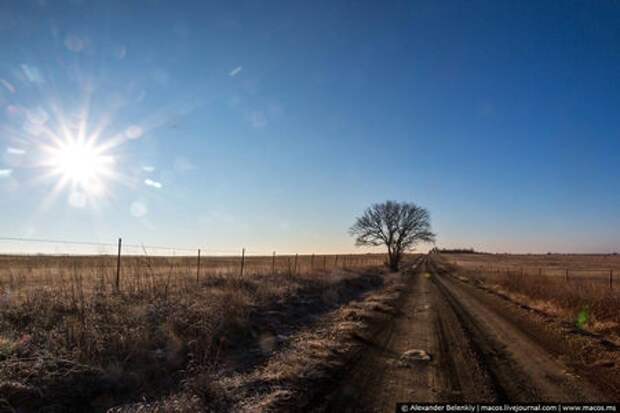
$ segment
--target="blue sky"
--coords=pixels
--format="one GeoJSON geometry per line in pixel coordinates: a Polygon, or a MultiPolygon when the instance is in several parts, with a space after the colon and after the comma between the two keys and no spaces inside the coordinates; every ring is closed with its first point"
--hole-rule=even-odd
{"type": "Polygon", "coordinates": [[[339,252],[356,251],[346,230],[367,205],[388,199],[415,202],[430,209],[439,246],[520,252],[575,251],[582,252],[619,250],[620,234],[620,5],[613,1],[324,2],[56,1],[1,2],[0,16],[0,235],[111,242],[121,235],[128,242],[232,252],[244,247],[253,252],[339,252]],[[84,137],[110,161],[104,173],[93,173],[98,190],[72,175],[101,159],[78,156],[78,166],[58,170],[58,161],[44,147],[78,136],[81,125],[84,137]]]}

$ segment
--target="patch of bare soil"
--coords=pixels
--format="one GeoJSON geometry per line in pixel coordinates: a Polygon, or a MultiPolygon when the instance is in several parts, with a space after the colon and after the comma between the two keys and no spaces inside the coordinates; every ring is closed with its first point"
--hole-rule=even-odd
{"type": "Polygon", "coordinates": [[[467,338],[454,313],[447,310],[445,302],[438,293],[434,283],[434,274],[429,272],[428,263],[423,262],[409,277],[404,295],[401,302],[400,315],[388,321],[382,331],[369,339],[367,347],[362,358],[344,374],[339,386],[326,398],[323,404],[315,407],[315,411],[351,411],[374,412],[393,411],[396,401],[430,402],[435,401],[456,401],[466,397],[470,400],[488,401],[493,398],[485,371],[481,368],[476,360],[477,355],[470,346],[466,346],[467,338]]]}
{"type": "Polygon", "coordinates": [[[536,401],[559,402],[590,402],[613,401],[620,399],[616,364],[618,349],[605,342],[546,319],[541,319],[538,314],[482,289],[465,277],[459,278],[429,258],[409,280],[397,316],[390,318],[374,335],[364,338],[365,349],[358,360],[343,367],[339,383],[328,392],[314,399],[314,404],[303,406],[315,411],[337,411],[376,412],[393,411],[396,401],[433,402],[532,402],[536,401]]]}
{"type": "MultiPolygon", "coordinates": [[[[612,400],[620,399],[620,345],[616,337],[592,332],[578,325],[577,320],[569,320],[565,317],[529,304],[527,299],[507,293],[478,280],[468,280],[464,282],[457,276],[460,282],[459,288],[465,289],[484,305],[493,306],[498,314],[529,338],[565,364],[567,374],[584,377],[604,393],[603,397],[612,400]]],[[[454,267],[440,265],[437,270],[454,281],[454,267]]]]}

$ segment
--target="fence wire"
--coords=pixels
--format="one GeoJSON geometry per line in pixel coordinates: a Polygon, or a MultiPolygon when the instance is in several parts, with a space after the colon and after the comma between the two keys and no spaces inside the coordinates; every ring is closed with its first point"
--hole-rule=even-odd
{"type": "Polygon", "coordinates": [[[107,242],[75,241],[39,238],[0,237],[0,291],[7,286],[13,290],[17,285],[46,286],[70,274],[97,278],[101,283],[117,289],[134,289],[148,277],[168,283],[170,279],[199,281],[210,276],[292,275],[329,273],[335,270],[351,270],[384,264],[385,258],[383,254],[300,254],[292,252],[263,251],[240,248],[236,250],[221,250],[206,248],[193,248],[127,243],[118,238],[117,243],[107,242]]]}

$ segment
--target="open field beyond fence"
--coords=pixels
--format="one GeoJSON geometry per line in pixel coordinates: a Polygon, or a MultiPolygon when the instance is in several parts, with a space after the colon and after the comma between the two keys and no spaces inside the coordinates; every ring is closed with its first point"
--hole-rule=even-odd
{"type": "Polygon", "coordinates": [[[479,272],[483,274],[510,275],[518,275],[538,277],[561,277],[564,281],[583,282],[593,282],[608,285],[614,286],[615,281],[620,292],[620,255],[583,255],[579,254],[571,255],[550,254],[546,255],[481,254],[443,254],[453,263],[465,269],[479,272]]]}
{"type": "Polygon", "coordinates": [[[70,286],[74,282],[79,282],[89,288],[95,286],[103,290],[119,288],[128,292],[135,291],[161,281],[169,286],[195,283],[206,277],[213,276],[229,276],[240,277],[258,275],[299,275],[313,273],[326,273],[338,269],[351,269],[382,265],[385,260],[384,254],[338,255],[294,255],[240,256],[182,256],[176,257],[133,255],[116,256],[106,255],[92,256],[0,255],[0,289],[10,290],[17,294],[25,289],[39,286],[49,288],[55,285],[62,287],[70,286]]]}

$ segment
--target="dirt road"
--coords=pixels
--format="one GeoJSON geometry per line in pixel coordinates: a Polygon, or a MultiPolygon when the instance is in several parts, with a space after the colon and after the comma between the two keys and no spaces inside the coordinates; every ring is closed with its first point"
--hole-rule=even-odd
{"type": "Polygon", "coordinates": [[[553,342],[545,342],[544,327],[531,320],[526,311],[439,268],[431,259],[427,257],[411,276],[398,315],[390,320],[375,337],[359,338],[366,343],[365,351],[359,360],[343,375],[343,379],[318,410],[337,411],[367,411],[392,412],[397,401],[435,402],[526,402],[537,401],[560,402],[596,402],[617,400],[619,395],[608,390],[603,392],[575,372],[561,345],[553,342]],[[430,354],[430,360],[422,353],[413,353],[413,358],[402,357],[409,350],[422,350],[430,354]]]}

